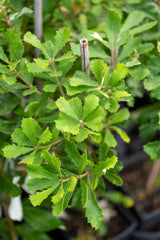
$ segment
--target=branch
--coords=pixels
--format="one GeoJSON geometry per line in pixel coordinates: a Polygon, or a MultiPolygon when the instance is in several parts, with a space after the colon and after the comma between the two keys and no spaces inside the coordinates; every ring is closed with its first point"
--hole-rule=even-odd
{"type": "MultiPolygon", "coordinates": [[[[90,172],[87,172],[81,175],[77,175],[76,178],[76,179],[80,179],[86,176],[89,176],[90,174],[90,172]]],[[[70,181],[71,178],[66,178],[68,179],[60,179],[59,182],[61,183],[70,181]]]]}
{"type": "Polygon", "coordinates": [[[63,138],[60,139],[52,143],[45,146],[35,146],[35,148],[36,150],[46,148],[46,147],[53,146],[59,143],[65,139],[63,138]]]}
{"type": "Polygon", "coordinates": [[[8,25],[13,29],[14,29],[14,27],[12,23],[9,19],[5,10],[6,9],[4,9],[2,4],[0,4],[0,8],[2,11],[4,15],[4,19],[5,18],[8,25]]]}
{"type": "MultiPolygon", "coordinates": [[[[28,85],[30,89],[34,87],[33,85],[28,83],[16,69],[13,70],[16,74],[21,80],[21,81],[27,85],[27,87],[28,85]]],[[[35,91],[40,95],[43,94],[38,90],[35,91]]]]}
{"type": "MultiPolygon", "coordinates": [[[[62,95],[66,100],[66,97],[63,90],[59,80],[57,76],[55,75],[56,81],[62,95]]],[[[52,59],[51,59],[50,60],[52,66],[52,70],[55,74],[56,72],[56,69],[54,64],[54,60],[52,59]]]]}

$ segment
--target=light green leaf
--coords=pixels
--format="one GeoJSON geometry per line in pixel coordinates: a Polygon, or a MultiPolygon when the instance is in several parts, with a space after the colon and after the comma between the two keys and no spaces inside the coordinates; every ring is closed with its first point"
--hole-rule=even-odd
{"type": "Polygon", "coordinates": [[[0,60],[1,60],[8,64],[9,62],[9,61],[5,53],[4,52],[3,48],[0,46],[0,60]]]}
{"type": "Polygon", "coordinates": [[[27,68],[30,73],[41,73],[45,71],[45,70],[35,63],[27,63],[27,68]]]}
{"type": "Polygon", "coordinates": [[[42,49],[42,45],[40,41],[35,35],[30,32],[27,32],[24,36],[24,41],[30,44],[35,47],[40,49],[41,51],[42,49]]]}
{"type": "Polygon", "coordinates": [[[27,186],[29,191],[34,191],[41,190],[49,188],[53,186],[55,186],[55,189],[59,184],[59,182],[57,178],[50,179],[40,178],[42,179],[38,178],[34,178],[29,180],[28,179],[27,186]]]}
{"type": "Polygon", "coordinates": [[[147,89],[149,91],[157,88],[160,87],[160,77],[158,76],[156,77],[152,77],[149,79],[145,79],[144,84],[145,89],[147,89]]]}
{"type": "Polygon", "coordinates": [[[35,58],[34,60],[37,65],[43,69],[47,68],[50,63],[49,60],[47,60],[39,58],[35,58]]]}
{"type": "Polygon", "coordinates": [[[54,77],[59,77],[63,75],[62,71],[55,71],[57,72],[53,72],[49,73],[49,76],[54,77]]]}
{"type": "Polygon", "coordinates": [[[38,145],[40,145],[46,143],[50,141],[52,137],[52,133],[50,132],[48,126],[44,132],[43,132],[38,141],[38,145]]]}
{"type": "Polygon", "coordinates": [[[16,158],[19,156],[24,155],[27,153],[28,153],[34,150],[34,148],[23,147],[19,146],[12,144],[14,145],[10,145],[6,146],[3,150],[4,154],[5,157],[9,159],[16,158]]]}
{"type": "Polygon", "coordinates": [[[77,151],[77,147],[75,143],[69,141],[65,141],[65,151],[68,155],[72,162],[73,162],[77,169],[79,169],[80,162],[81,160],[81,156],[78,150],[77,151]]]}
{"type": "Polygon", "coordinates": [[[83,119],[82,118],[82,105],[81,101],[78,97],[74,98],[72,98],[72,99],[68,101],[66,100],[62,97],[61,97],[57,100],[56,104],[60,111],[68,115],[73,116],[71,117],[77,120],[83,119]]]}
{"type": "Polygon", "coordinates": [[[43,89],[45,92],[53,92],[51,93],[55,92],[55,91],[57,87],[56,85],[52,84],[46,84],[43,89]]]}
{"type": "Polygon", "coordinates": [[[51,59],[53,58],[54,50],[54,46],[52,42],[53,41],[48,40],[50,41],[46,41],[46,42],[42,44],[42,49],[41,47],[42,52],[46,58],[50,60],[51,59]]]}
{"type": "Polygon", "coordinates": [[[129,31],[129,34],[134,35],[134,34],[141,33],[142,32],[150,29],[157,24],[157,21],[153,21],[148,23],[142,25],[142,26],[137,27],[129,31]]]}
{"type": "Polygon", "coordinates": [[[2,74],[2,79],[9,85],[14,85],[17,81],[16,75],[10,74],[2,74]]]}
{"type": "Polygon", "coordinates": [[[57,179],[54,175],[45,169],[41,166],[37,165],[34,165],[28,164],[26,169],[30,176],[36,178],[40,178],[40,179],[44,178],[48,179],[53,180],[57,179]]]}
{"type": "Polygon", "coordinates": [[[98,229],[101,223],[102,223],[103,217],[102,211],[98,205],[98,204],[95,197],[90,184],[88,180],[87,186],[88,190],[87,200],[86,201],[85,206],[86,212],[85,210],[86,216],[87,218],[89,223],[90,223],[93,228],[98,229]]]}
{"type": "Polygon", "coordinates": [[[88,95],[85,99],[83,114],[83,120],[87,121],[86,120],[87,116],[89,116],[89,114],[91,114],[97,107],[99,103],[99,98],[96,96],[92,94],[90,95],[88,95]]]}
{"type": "Polygon", "coordinates": [[[119,177],[115,171],[108,170],[105,175],[105,177],[108,181],[117,186],[122,186],[123,182],[121,178],[119,177]]]}
{"type": "Polygon", "coordinates": [[[141,12],[136,10],[134,11],[133,11],[129,14],[124,23],[121,29],[121,32],[123,32],[128,30],[137,25],[141,22],[142,22],[145,16],[144,12],[141,12]]]}
{"type": "Polygon", "coordinates": [[[59,51],[64,47],[68,40],[70,35],[70,32],[68,28],[64,27],[60,29],[59,30],[56,34],[55,39],[55,44],[53,56],[52,58],[55,58],[59,51]]]}
{"type": "Polygon", "coordinates": [[[111,129],[115,130],[120,136],[123,140],[124,141],[127,143],[131,142],[130,141],[130,139],[129,136],[125,133],[127,132],[125,132],[120,128],[115,126],[111,126],[111,129]]]}
{"type": "Polygon", "coordinates": [[[42,131],[38,123],[32,118],[24,118],[22,121],[21,128],[22,126],[22,130],[24,133],[32,143],[36,145],[37,143],[37,138],[39,138],[42,133],[42,131]]]}
{"type": "Polygon", "coordinates": [[[18,29],[8,29],[7,32],[7,37],[9,45],[10,59],[10,61],[15,61],[21,59],[23,55],[24,49],[23,45],[20,39],[20,30],[18,29]]]}
{"type": "Polygon", "coordinates": [[[115,138],[114,137],[114,136],[108,128],[106,130],[104,141],[109,147],[116,147],[117,146],[117,142],[115,138]]]}
{"type": "Polygon", "coordinates": [[[82,126],[80,126],[79,133],[76,137],[76,139],[75,137],[76,141],[80,143],[81,142],[87,138],[88,136],[88,130],[86,129],[82,126]]]}
{"type": "Polygon", "coordinates": [[[105,170],[107,170],[111,168],[115,168],[114,167],[117,161],[117,157],[115,156],[108,158],[104,161],[100,162],[93,170],[92,169],[90,173],[92,174],[101,176],[101,175],[106,173],[102,171],[105,170]]]}
{"type": "Polygon", "coordinates": [[[86,117],[84,121],[84,125],[85,125],[91,129],[95,131],[100,131],[102,127],[102,120],[103,120],[105,115],[103,111],[103,108],[102,107],[98,107],[97,109],[92,112],[86,117]]]}
{"type": "Polygon", "coordinates": [[[143,80],[148,74],[149,76],[150,71],[148,69],[144,68],[144,69],[139,68],[141,69],[134,70],[130,70],[129,73],[133,78],[139,80],[143,80]]]}
{"type": "Polygon", "coordinates": [[[88,86],[92,86],[96,87],[96,85],[97,83],[89,78],[85,73],[80,71],[76,71],[76,72],[72,78],[70,78],[70,85],[76,87],[81,85],[88,86]]]}
{"type": "Polygon", "coordinates": [[[113,46],[115,47],[116,45],[116,41],[117,43],[118,36],[120,32],[121,20],[117,13],[113,11],[109,11],[107,15],[107,17],[105,23],[105,30],[107,34],[110,46],[110,47],[113,46]]]}
{"type": "Polygon", "coordinates": [[[36,194],[30,195],[30,200],[34,207],[40,205],[42,201],[48,197],[57,187],[57,185],[54,186],[46,190],[44,190],[41,192],[37,192],[36,194]]]}
{"type": "Polygon", "coordinates": [[[55,62],[60,62],[61,61],[70,59],[74,57],[72,52],[70,51],[61,56],[55,59],[55,62]]]}
{"type": "Polygon", "coordinates": [[[73,192],[76,186],[77,182],[77,181],[76,177],[72,176],[69,181],[67,185],[67,188],[68,192],[73,192]]]}
{"type": "Polygon", "coordinates": [[[19,12],[17,12],[11,15],[9,19],[11,20],[9,21],[15,21],[13,20],[17,19],[22,16],[26,14],[30,14],[33,13],[33,10],[29,8],[25,7],[19,12]]]}
{"type": "Polygon", "coordinates": [[[90,67],[91,71],[92,71],[95,76],[95,77],[97,80],[99,84],[101,84],[104,73],[103,71],[104,69],[104,61],[102,60],[97,59],[92,61],[91,60],[90,67]]]}
{"type": "Polygon", "coordinates": [[[95,190],[97,188],[98,182],[98,175],[94,175],[92,181],[91,185],[93,190],[95,190]]]}
{"type": "Polygon", "coordinates": [[[59,187],[58,191],[57,191],[56,195],[54,195],[51,199],[51,200],[53,203],[54,204],[55,204],[60,201],[63,197],[65,193],[63,187],[62,183],[59,187]]]}
{"type": "Polygon", "coordinates": [[[119,63],[114,70],[112,75],[111,80],[113,86],[122,79],[125,78],[128,72],[128,70],[126,66],[122,63],[119,63]]]}

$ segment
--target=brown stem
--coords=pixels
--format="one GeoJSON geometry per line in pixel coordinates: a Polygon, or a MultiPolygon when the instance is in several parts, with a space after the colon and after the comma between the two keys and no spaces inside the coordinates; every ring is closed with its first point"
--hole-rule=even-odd
{"type": "MultiPolygon", "coordinates": [[[[59,80],[57,76],[55,75],[56,81],[62,95],[66,100],[66,97],[63,90],[59,80]]],[[[56,70],[53,59],[51,59],[52,70],[55,74],[56,73],[56,70]]]]}
{"type": "Polygon", "coordinates": [[[117,53],[116,48],[112,46],[111,49],[111,66],[112,70],[115,69],[116,65],[116,61],[117,53]]]}
{"type": "Polygon", "coordinates": [[[52,143],[45,146],[38,146],[40,147],[36,146],[35,147],[36,150],[45,148],[51,146],[55,145],[59,143],[65,139],[63,138],[60,139],[52,143]]]}
{"type": "Polygon", "coordinates": [[[6,9],[4,9],[2,4],[0,4],[0,8],[2,11],[6,20],[7,24],[13,29],[14,29],[14,26],[13,26],[11,21],[9,19],[5,10],[6,9]]]}
{"type": "MultiPolygon", "coordinates": [[[[76,178],[76,179],[80,179],[86,176],[89,176],[90,174],[90,172],[87,172],[81,175],[77,175],[76,178]]],[[[60,179],[59,182],[61,183],[70,181],[71,178],[66,178],[68,179],[60,179]]]]}
{"type": "MultiPolygon", "coordinates": [[[[33,85],[28,83],[16,69],[13,70],[16,74],[21,80],[23,82],[28,86],[29,86],[30,89],[33,88],[33,85]]],[[[40,95],[41,95],[41,93],[38,89],[36,92],[40,95]]]]}

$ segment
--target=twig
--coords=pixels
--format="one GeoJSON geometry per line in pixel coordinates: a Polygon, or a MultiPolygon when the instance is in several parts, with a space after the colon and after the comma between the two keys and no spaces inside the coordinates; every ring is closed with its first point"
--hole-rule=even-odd
{"type": "Polygon", "coordinates": [[[81,57],[82,71],[84,72],[89,76],[90,76],[89,61],[89,55],[88,44],[88,40],[86,39],[81,39],[80,41],[80,45],[81,57]]]}
{"type": "Polygon", "coordinates": [[[13,30],[14,28],[14,27],[12,23],[9,19],[5,10],[2,4],[0,4],[0,7],[3,13],[7,23],[13,30]]]}
{"type": "MultiPolygon", "coordinates": [[[[76,178],[76,179],[80,179],[86,176],[89,176],[90,174],[90,172],[87,172],[81,175],[77,175],[76,178]]],[[[67,182],[71,180],[71,178],[66,178],[68,179],[60,179],[59,181],[60,183],[67,182]]]]}
{"type": "MultiPolygon", "coordinates": [[[[43,29],[42,20],[42,0],[34,0],[34,32],[37,37],[41,42],[42,40],[42,30],[43,32],[42,27],[43,29]]],[[[35,51],[35,56],[38,58],[40,56],[41,52],[40,50],[36,48],[35,51]]]]}
{"type": "MultiPolygon", "coordinates": [[[[28,85],[30,89],[34,87],[33,85],[28,83],[16,69],[13,70],[16,74],[21,80],[21,81],[27,85],[27,87],[28,85]]],[[[43,94],[38,90],[35,91],[40,95],[43,94]]]]}
{"type": "MultiPolygon", "coordinates": [[[[63,90],[59,80],[57,76],[55,75],[56,81],[62,95],[66,100],[66,97],[63,90]]],[[[54,59],[50,59],[50,61],[52,66],[52,70],[55,74],[56,72],[56,69],[54,63],[54,59]]]]}
{"type": "Polygon", "coordinates": [[[151,170],[149,176],[146,186],[146,190],[148,194],[152,193],[154,186],[154,184],[157,178],[160,171],[160,159],[158,159],[153,165],[151,170]]]}
{"type": "Polygon", "coordinates": [[[53,146],[63,141],[65,139],[63,138],[60,139],[52,143],[45,146],[38,146],[40,147],[36,146],[35,147],[36,150],[46,148],[46,147],[53,146]]]}

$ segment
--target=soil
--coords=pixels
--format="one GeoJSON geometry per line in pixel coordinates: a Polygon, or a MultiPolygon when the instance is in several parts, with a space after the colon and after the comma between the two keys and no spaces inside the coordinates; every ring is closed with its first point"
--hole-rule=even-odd
{"type": "Polygon", "coordinates": [[[131,196],[132,196],[135,201],[136,207],[137,210],[143,213],[148,213],[160,207],[160,185],[158,186],[154,186],[154,188],[152,192],[152,194],[148,194],[146,190],[146,185],[153,163],[152,163],[147,159],[133,166],[129,167],[128,167],[121,172],[121,176],[124,182],[123,189],[131,196]]]}

